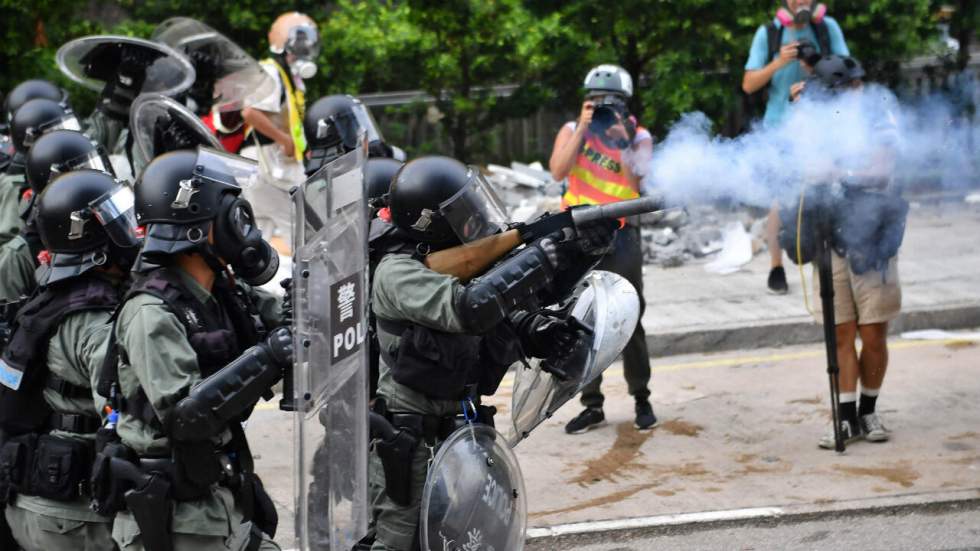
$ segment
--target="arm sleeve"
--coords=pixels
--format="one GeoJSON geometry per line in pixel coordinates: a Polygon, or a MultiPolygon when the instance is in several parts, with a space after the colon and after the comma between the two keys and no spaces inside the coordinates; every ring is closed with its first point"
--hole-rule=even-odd
{"type": "Polygon", "coordinates": [[[280,295],[259,287],[249,287],[249,294],[266,328],[271,329],[279,326],[281,322],[281,315],[282,299],[280,295]]]}
{"type": "Polygon", "coordinates": [[[275,82],[274,92],[264,96],[254,94],[246,98],[245,102],[245,106],[271,113],[280,113],[282,108],[281,99],[283,91],[283,87],[278,70],[276,67],[266,63],[261,63],[261,67],[275,82]]]}
{"type": "Polygon", "coordinates": [[[769,50],[767,42],[768,40],[766,28],[764,25],[758,28],[753,38],[749,55],[744,68],[746,70],[759,70],[765,67],[769,62],[767,58],[769,50]]]}
{"type": "Polygon", "coordinates": [[[159,301],[131,299],[124,306],[120,313],[117,328],[118,343],[126,350],[128,363],[158,418],[165,423],[174,406],[200,378],[196,354],[190,345],[184,328],[177,317],[159,301]]]}
{"type": "Polygon", "coordinates": [[[382,259],[376,270],[373,285],[372,309],[378,317],[392,320],[407,321],[445,332],[464,333],[464,327],[455,308],[455,296],[464,289],[457,278],[432,271],[419,262],[406,255],[389,255],[382,259]]]}
{"type": "Polygon", "coordinates": [[[834,18],[828,17],[825,20],[830,41],[831,53],[842,56],[851,56],[841,28],[834,18]]]}
{"type": "Polygon", "coordinates": [[[104,406],[107,400],[97,393],[99,377],[104,359],[109,346],[109,336],[113,326],[108,313],[105,313],[105,320],[101,323],[91,323],[86,326],[87,330],[79,341],[77,364],[83,368],[83,373],[87,374],[91,388],[95,409],[100,417],[104,417],[104,406]]]}
{"type": "Polygon", "coordinates": [[[31,258],[29,245],[22,237],[17,236],[0,247],[0,273],[5,274],[0,280],[0,301],[12,301],[17,299],[22,295],[29,294],[36,286],[34,280],[35,266],[31,258]]]}

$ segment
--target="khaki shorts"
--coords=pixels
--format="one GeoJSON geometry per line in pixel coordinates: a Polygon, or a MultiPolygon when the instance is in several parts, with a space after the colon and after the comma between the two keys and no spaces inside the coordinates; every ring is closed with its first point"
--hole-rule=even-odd
{"type": "MultiPolygon", "coordinates": [[[[853,273],[847,260],[833,252],[832,259],[834,290],[835,319],[836,325],[857,320],[857,325],[865,325],[888,322],[896,318],[901,310],[901,290],[896,256],[891,259],[885,271],[869,271],[859,275],[853,273]]],[[[818,272],[814,265],[813,274],[813,301],[815,305],[815,317],[818,323],[823,323],[818,272]]]]}

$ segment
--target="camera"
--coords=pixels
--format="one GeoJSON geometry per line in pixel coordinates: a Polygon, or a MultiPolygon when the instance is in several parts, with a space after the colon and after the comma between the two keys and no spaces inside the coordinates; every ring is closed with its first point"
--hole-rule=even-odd
{"type": "Polygon", "coordinates": [[[818,62],[821,56],[814,43],[805,39],[801,39],[798,44],[797,55],[797,59],[803,61],[812,67],[818,62]]]}

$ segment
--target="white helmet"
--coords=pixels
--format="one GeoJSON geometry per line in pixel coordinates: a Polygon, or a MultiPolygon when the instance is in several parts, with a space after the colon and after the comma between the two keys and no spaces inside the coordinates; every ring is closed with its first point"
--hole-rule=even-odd
{"type": "Polygon", "coordinates": [[[620,94],[628,98],[632,97],[633,91],[633,83],[630,74],[624,69],[616,65],[608,64],[603,64],[591,69],[585,79],[584,86],[588,93],[597,92],[606,92],[620,94]]]}

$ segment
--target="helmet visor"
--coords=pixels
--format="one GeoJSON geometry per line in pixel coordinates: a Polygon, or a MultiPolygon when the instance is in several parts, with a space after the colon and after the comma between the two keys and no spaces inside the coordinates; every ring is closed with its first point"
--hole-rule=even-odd
{"type": "Polygon", "coordinates": [[[317,139],[321,140],[329,137],[331,126],[335,129],[338,137],[345,149],[349,151],[354,149],[357,145],[359,136],[362,131],[366,134],[367,143],[384,140],[369,110],[359,101],[355,100],[355,105],[349,110],[319,121],[317,128],[317,139]]]}
{"type": "Polygon", "coordinates": [[[90,204],[91,210],[110,238],[116,245],[127,248],[138,246],[137,227],[134,209],[134,193],[128,186],[121,184],[114,189],[101,196],[90,204]]]}
{"type": "Polygon", "coordinates": [[[508,221],[502,203],[487,180],[477,169],[470,167],[467,184],[458,192],[440,205],[441,213],[462,243],[469,243],[503,231],[508,221]]]}
{"type": "Polygon", "coordinates": [[[34,128],[28,128],[24,138],[24,144],[25,148],[30,148],[37,139],[42,135],[48,132],[61,129],[79,132],[81,131],[80,123],[73,113],[69,111],[61,118],[51,122],[40,125],[34,128]]]}
{"type": "Polygon", "coordinates": [[[63,173],[83,169],[94,169],[115,176],[115,172],[112,166],[109,158],[104,149],[99,144],[95,150],[60,164],[53,165],[51,168],[51,173],[63,173]]]}
{"type": "Polygon", "coordinates": [[[293,55],[298,59],[313,61],[317,58],[320,50],[320,44],[317,31],[314,27],[307,25],[298,25],[290,29],[288,37],[285,46],[285,50],[293,55]]]}
{"type": "Polygon", "coordinates": [[[233,184],[243,189],[251,187],[257,180],[259,173],[259,166],[257,162],[240,156],[205,147],[198,147],[197,166],[202,167],[201,174],[205,177],[220,181],[227,184],[233,184]],[[229,181],[229,175],[234,181],[229,181]]]}

